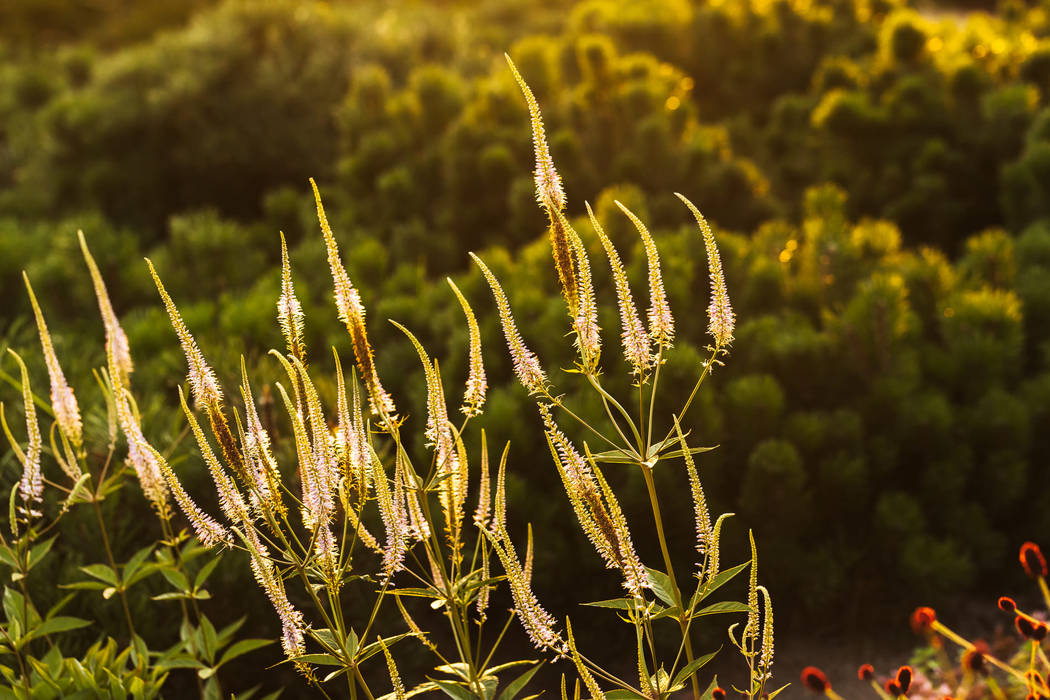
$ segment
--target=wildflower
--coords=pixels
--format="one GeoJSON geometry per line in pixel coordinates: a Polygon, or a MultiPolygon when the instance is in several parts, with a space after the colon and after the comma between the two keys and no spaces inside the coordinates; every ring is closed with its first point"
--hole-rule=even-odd
{"type": "Polygon", "coordinates": [[[820,669],[813,666],[808,666],[803,669],[801,673],[801,681],[804,687],[818,694],[822,694],[831,689],[831,685],[826,676],[820,669]]]}
{"type": "Polygon", "coordinates": [[[923,606],[915,609],[911,615],[910,622],[913,631],[917,634],[931,631],[933,623],[937,620],[935,609],[923,606]]]}
{"type": "Polygon", "coordinates": [[[759,681],[763,682],[771,678],[774,653],[774,623],[772,602],[770,592],[763,586],[756,587],[762,595],[763,605],[763,624],[761,652],[759,658],[758,670],[760,676],[759,681]]]}
{"type": "Polygon", "coordinates": [[[987,670],[987,666],[985,662],[985,656],[990,650],[988,644],[982,640],[978,640],[974,645],[972,649],[966,651],[962,658],[962,666],[973,673],[982,673],[987,670]]]}
{"type": "Polygon", "coordinates": [[[858,668],[858,679],[865,681],[871,681],[874,677],[874,669],[872,665],[865,663],[858,668]]]}
{"type": "Polygon", "coordinates": [[[577,280],[577,308],[573,321],[576,338],[575,343],[579,352],[583,371],[589,373],[594,371],[597,367],[600,356],[600,328],[597,321],[597,310],[589,260],[586,250],[579,236],[560,212],[558,216],[568,231],[578,271],[577,280]]]}
{"type": "Polygon", "coordinates": [[[460,411],[469,417],[480,415],[486,397],[487,383],[482,354],[480,330],[474,313],[468,302],[458,288],[450,278],[446,278],[461,306],[467,321],[469,341],[469,367],[464,396],[460,411]]]}
{"type": "Polygon", "coordinates": [[[732,342],[735,323],[735,316],[728,297],[720,255],[712,232],[706,220],[695,206],[681,194],[675,193],[692,212],[701,230],[707,252],[711,291],[712,295],[708,310],[709,324],[708,329],[719,348],[728,346],[732,342]]]}
{"type": "Polygon", "coordinates": [[[899,668],[896,677],[896,682],[900,689],[899,694],[906,695],[911,685],[913,674],[913,669],[909,666],[906,665],[899,668]]]}
{"type": "Polygon", "coordinates": [[[525,346],[515,323],[507,297],[496,278],[480,258],[473,253],[469,254],[481,269],[493,293],[512,360],[514,371],[522,385],[531,393],[545,393],[547,385],[547,378],[535,354],[525,346]]]}
{"type": "Polygon", "coordinates": [[[186,402],[180,386],[179,393],[181,404],[189,425],[198,444],[201,454],[205,461],[217,490],[220,506],[223,512],[230,521],[235,523],[242,519],[247,517],[247,507],[235,485],[223,469],[211,448],[198,422],[186,402]]]}
{"type": "Polygon", "coordinates": [[[658,251],[650,233],[641,221],[620,202],[614,202],[634,224],[642,240],[648,263],[650,299],[650,307],[648,312],[649,332],[652,341],[665,346],[670,346],[673,342],[675,330],[674,324],[663,283],[658,251]]]}
{"type": "Polygon", "coordinates": [[[292,281],[290,265],[286,241],[282,231],[281,236],[282,265],[281,294],[277,303],[277,312],[278,320],[288,348],[288,353],[305,362],[305,344],[303,339],[304,327],[304,317],[301,305],[296,296],[292,281]]]}
{"type": "Polygon", "coordinates": [[[326,246],[329,265],[333,277],[335,302],[340,319],[345,325],[351,337],[352,344],[359,371],[368,389],[373,413],[391,420],[396,420],[396,409],[392,399],[382,386],[374,362],[373,352],[368,338],[365,323],[365,311],[358,292],[353,286],[339,256],[339,250],[325,213],[316,183],[311,179],[319,221],[326,246]]]}
{"type": "Polygon", "coordinates": [[[1038,545],[1032,542],[1025,542],[1021,547],[1019,553],[1019,559],[1027,575],[1031,578],[1046,577],[1048,572],[1047,567],[1047,563],[1038,545]]]}
{"type": "Polygon", "coordinates": [[[129,376],[133,369],[127,338],[113,310],[106,286],[95,261],[88,248],[83,232],[78,230],[78,236],[82,252],[89,270],[104,326],[106,335],[106,350],[107,356],[119,372],[121,376],[122,383],[127,387],[129,380],[129,376]]]}
{"type": "Polygon", "coordinates": [[[152,277],[163,300],[172,324],[181,344],[189,366],[188,378],[195,401],[199,406],[216,406],[221,402],[222,394],[214,374],[187,328],[178,310],[157,274],[151,261],[146,259],[152,277]]]}
{"type": "MultiPolygon", "coordinates": [[[[67,382],[54,349],[49,331],[27,275],[23,271],[23,277],[30,299],[36,321],[43,353],[49,376],[51,392],[50,397],[56,421],[62,434],[72,443],[75,451],[79,452],[82,445],[82,423],[78,404],[72,388],[67,382]]],[[[58,460],[69,477],[75,481],[81,476],[80,468],[75,460],[58,460]]]]}
{"type": "Polygon", "coordinates": [[[578,652],[572,631],[571,624],[567,621],[567,628],[566,630],[570,654],[574,663],[587,691],[591,694],[592,700],[605,700],[606,696],[599,686],[588,668],[587,668],[578,652]]]}
{"type": "Polygon", "coordinates": [[[249,474],[251,478],[250,484],[253,506],[263,511],[269,511],[280,516],[287,512],[282,500],[278,467],[270,448],[270,438],[259,417],[249,382],[245,365],[242,358],[242,376],[241,393],[245,408],[246,428],[247,432],[241,437],[249,474]]]}
{"type": "Polygon", "coordinates": [[[1012,612],[1016,610],[1016,604],[1014,600],[1009,597],[1003,596],[998,599],[997,604],[1000,610],[1007,612],[1012,612]]]}
{"type": "MultiPolygon", "coordinates": [[[[18,489],[23,505],[23,511],[28,518],[38,517],[42,514],[34,505],[42,503],[44,486],[41,468],[42,439],[37,418],[33,394],[30,384],[27,369],[21,357],[12,350],[7,351],[16,359],[20,368],[25,417],[28,440],[24,453],[12,440],[12,447],[24,467],[18,489]]],[[[15,527],[13,519],[10,526],[15,527]]]]}
{"type": "Polygon", "coordinates": [[[213,518],[202,511],[186,492],[172,469],[166,460],[151,446],[143,441],[138,447],[141,451],[149,453],[160,469],[174,498],[192,526],[198,538],[205,547],[211,547],[221,543],[229,543],[231,539],[229,532],[213,518]]]}
{"type": "Polygon", "coordinates": [[[726,700],[727,696],[727,691],[720,687],[715,687],[712,691],[712,700],[726,700]]]}
{"type": "Polygon", "coordinates": [[[696,550],[702,557],[707,554],[711,546],[713,538],[713,532],[705,495],[701,486],[694,460],[686,442],[679,423],[676,417],[675,422],[675,428],[686,466],[694,508],[697,537],[696,550]]]}
{"type": "Polygon", "coordinates": [[[396,700],[404,700],[406,696],[405,688],[399,674],[395,661],[386,644],[381,637],[378,641],[384,655],[396,700]]]}
{"type": "Polygon", "coordinates": [[[536,162],[535,178],[538,203],[545,207],[559,211],[565,207],[565,199],[560,176],[555,169],[546,141],[544,127],[538,104],[531,90],[523,79],[509,55],[504,54],[509,66],[524,95],[530,114],[536,162]]]}
{"type": "Polygon", "coordinates": [[[1026,616],[1019,615],[1015,617],[1015,626],[1019,634],[1026,639],[1031,639],[1035,637],[1036,631],[1036,624],[1026,616]]]}
{"type": "Polygon", "coordinates": [[[610,265],[617,297],[622,331],[621,336],[625,358],[632,367],[632,372],[638,381],[642,381],[646,375],[651,364],[650,344],[633,298],[624,266],[613,244],[597,220],[588,203],[587,209],[593,227],[606,252],[610,265]]]}
{"type": "Polygon", "coordinates": [[[111,359],[109,369],[118,422],[128,444],[128,454],[127,461],[135,472],[144,493],[158,515],[165,516],[169,512],[168,497],[168,484],[161,467],[154,455],[154,451],[149,449],[136,414],[132,410],[128,393],[121,383],[119,370],[111,359]]]}
{"type": "Polygon", "coordinates": [[[894,679],[890,679],[885,682],[884,688],[890,696],[895,698],[903,694],[899,683],[894,679]]]}

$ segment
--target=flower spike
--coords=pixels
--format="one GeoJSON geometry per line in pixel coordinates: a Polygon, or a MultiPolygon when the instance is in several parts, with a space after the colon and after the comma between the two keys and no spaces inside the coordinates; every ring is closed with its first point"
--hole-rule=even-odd
{"type": "MultiPolygon", "coordinates": [[[[73,390],[67,382],[54,349],[49,331],[27,275],[23,270],[23,277],[29,296],[36,321],[41,344],[49,376],[51,389],[50,398],[56,421],[62,434],[72,443],[75,451],[79,452],[83,442],[82,423],[78,404],[73,390]]],[[[59,460],[71,478],[75,481],[81,477],[81,470],[75,461],[59,460]]]]}
{"type": "Polygon", "coordinates": [[[728,297],[720,255],[712,230],[706,220],[692,202],[680,194],[676,194],[693,214],[701,230],[707,253],[712,296],[708,310],[709,322],[708,332],[714,337],[717,348],[727,347],[732,341],[735,324],[735,316],[728,297]]]}
{"type": "Polygon", "coordinates": [[[628,209],[618,201],[614,202],[633,223],[642,240],[648,262],[650,301],[650,308],[648,312],[649,334],[653,341],[666,347],[672,344],[675,333],[674,323],[663,282],[658,250],[652,237],[645,225],[628,209]]]}
{"type": "Polygon", "coordinates": [[[222,399],[222,394],[213,371],[205,359],[196,342],[188,330],[176,306],[166,290],[151,261],[147,257],[146,261],[151,275],[163,300],[172,324],[181,344],[189,366],[188,378],[195,402],[201,407],[210,407],[218,405],[222,399]]]}
{"type": "Polygon", "coordinates": [[[301,304],[296,296],[292,280],[290,264],[286,241],[283,232],[281,232],[282,271],[281,294],[277,303],[278,320],[288,348],[289,353],[301,361],[305,361],[304,320],[301,304]]]}
{"type": "Polygon", "coordinates": [[[470,347],[469,352],[469,369],[461,412],[470,417],[480,415],[485,401],[487,389],[487,381],[483,362],[480,331],[475,315],[469,303],[451,278],[445,278],[456,296],[463,310],[467,323],[470,347]]]}
{"type": "Polygon", "coordinates": [[[621,335],[625,358],[631,366],[632,372],[638,381],[644,381],[651,365],[650,344],[633,298],[624,266],[619,255],[608,236],[597,220],[588,202],[586,206],[593,227],[608,257],[616,291],[622,330],[621,335]]]}
{"type": "Polygon", "coordinates": [[[80,246],[91,276],[106,334],[106,350],[108,361],[121,373],[121,382],[126,388],[129,384],[129,376],[133,369],[127,337],[122,328],[113,309],[104,280],[102,278],[96,262],[91,254],[82,231],[78,231],[80,246]]]}
{"type": "Polygon", "coordinates": [[[532,394],[541,394],[546,392],[548,381],[536,355],[526,347],[516,326],[507,297],[497,279],[481,259],[475,253],[470,253],[471,258],[478,264],[488,283],[494,296],[513,364],[514,371],[522,385],[532,394]]]}
{"type": "MultiPolygon", "coordinates": [[[[18,489],[23,505],[23,511],[27,518],[39,517],[41,513],[35,506],[42,503],[44,486],[41,468],[42,439],[36,412],[33,393],[31,388],[27,369],[22,359],[14,350],[8,349],[9,353],[15,358],[20,368],[25,417],[28,439],[28,443],[24,453],[12,440],[12,448],[21,459],[23,470],[18,489]]],[[[12,522],[12,529],[16,525],[12,522]]]]}
{"type": "Polygon", "coordinates": [[[396,409],[392,399],[382,386],[374,362],[374,356],[367,334],[365,322],[365,310],[358,292],[352,284],[339,256],[339,250],[324,210],[320,194],[315,181],[310,180],[314,195],[318,218],[326,246],[329,265],[333,277],[335,301],[340,320],[345,324],[350,335],[357,365],[368,390],[373,413],[393,421],[397,420],[396,409]]]}

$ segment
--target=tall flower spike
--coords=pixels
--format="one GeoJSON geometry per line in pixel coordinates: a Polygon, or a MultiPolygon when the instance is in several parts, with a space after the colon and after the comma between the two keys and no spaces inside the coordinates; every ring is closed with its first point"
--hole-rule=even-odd
{"type": "Polygon", "coordinates": [[[757,551],[752,531],[749,535],[752,554],[750,569],[748,596],[748,604],[749,610],[741,641],[746,655],[752,658],[755,654],[759,635],[759,611],[757,573],[757,551]]]}
{"type": "Polygon", "coordinates": [[[452,436],[443,389],[436,361],[432,363],[424,348],[415,336],[402,325],[392,321],[390,322],[407,336],[416,350],[425,372],[428,395],[428,411],[425,435],[429,445],[434,446],[437,474],[441,481],[440,496],[445,522],[447,539],[453,550],[458,552],[461,525],[463,516],[461,495],[465,495],[465,486],[462,482],[461,461],[452,436]]]}
{"type": "Polygon", "coordinates": [[[278,319],[289,353],[300,360],[305,362],[304,317],[301,305],[295,294],[294,286],[292,281],[290,264],[286,241],[283,232],[281,232],[282,269],[281,294],[277,303],[277,311],[278,319]]]}
{"type": "Polygon", "coordinates": [[[129,383],[129,376],[133,369],[127,337],[120,325],[111,303],[106,286],[95,261],[91,254],[82,231],[78,231],[78,236],[84,258],[89,270],[104,326],[106,335],[106,349],[108,361],[121,373],[121,383],[127,387],[129,383]]]}
{"type": "MultiPolygon", "coordinates": [[[[79,452],[83,442],[82,423],[78,404],[73,391],[66,380],[54,349],[49,331],[27,275],[23,271],[23,276],[33,309],[50,382],[50,398],[56,421],[61,432],[72,445],[75,451],[79,452]]],[[[75,481],[80,478],[82,473],[78,464],[75,460],[58,460],[69,477],[75,481]]]]}
{"type": "Polygon", "coordinates": [[[763,617],[762,644],[758,668],[760,675],[760,682],[765,682],[771,677],[774,654],[774,623],[772,602],[770,593],[765,587],[760,585],[756,588],[761,592],[763,601],[763,617]]]}
{"type": "Polygon", "coordinates": [[[544,126],[538,104],[531,90],[525,82],[510,57],[505,54],[510,68],[524,95],[530,114],[536,163],[534,175],[537,201],[548,215],[550,226],[549,232],[555,266],[570,315],[575,320],[580,312],[580,304],[577,262],[571,243],[571,230],[561,212],[565,209],[565,197],[560,177],[554,165],[546,139],[544,126]]]}
{"type": "Polygon", "coordinates": [[[667,347],[672,344],[675,332],[674,322],[664,288],[658,250],[652,237],[645,225],[629,210],[617,200],[615,203],[633,223],[641,237],[648,261],[650,300],[650,307],[648,312],[649,332],[652,340],[667,347]]]}
{"type": "Polygon", "coordinates": [[[649,339],[639,316],[624,266],[618,253],[607,235],[595,216],[588,202],[586,206],[593,227],[601,242],[609,260],[618,302],[622,331],[621,335],[625,358],[631,366],[632,372],[638,380],[642,381],[647,375],[652,362],[649,339]]]}
{"type": "Polygon", "coordinates": [[[581,367],[585,373],[595,372],[600,358],[601,346],[600,328],[598,324],[598,315],[588,255],[581,239],[561,212],[557,216],[567,230],[576,263],[577,275],[577,291],[578,307],[573,323],[576,336],[576,344],[581,360],[581,367]]]}
{"type": "Polygon", "coordinates": [[[162,298],[174,329],[182,346],[189,367],[188,378],[195,402],[202,407],[215,406],[221,402],[222,394],[214,374],[192,336],[189,332],[178,310],[159,277],[151,261],[147,257],[146,261],[151,275],[162,298]]]}
{"type": "MultiPolygon", "coordinates": [[[[482,531],[486,530],[490,525],[491,492],[489,462],[486,432],[482,428],[481,439],[480,477],[478,502],[474,517],[474,523],[482,531]]],[[[483,585],[478,589],[476,605],[480,619],[484,621],[490,597],[491,586],[483,585]]],[[[487,580],[491,577],[488,553],[482,551],[482,580],[487,580]]]]}
{"type": "Polygon", "coordinates": [[[556,170],[550,155],[541,114],[536,99],[509,56],[504,54],[514,76],[524,95],[530,114],[536,162],[535,177],[537,200],[545,209],[559,211],[565,207],[565,198],[560,176],[556,170]]]}
{"type": "MultiPolygon", "coordinates": [[[[643,588],[651,587],[645,568],[642,564],[636,552],[625,516],[614,493],[587,449],[587,457],[595,478],[601,489],[609,516],[615,529],[625,587],[633,596],[641,597],[643,588]]],[[[587,446],[585,442],[585,451],[587,446]]]]}
{"type": "MultiPolygon", "coordinates": [[[[693,457],[686,442],[677,418],[675,416],[675,425],[676,435],[683,453],[694,507],[697,541],[696,550],[704,558],[710,550],[713,537],[712,526],[704,492],[701,485],[693,457]]],[[[703,567],[703,560],[698,564],[703,567]]]]}
{"type": "Polygon", "coordinates": [[[470,417],[480,415],[485,401],[487,389],[487,381],[483,361],[480,331],[475,315],[468,301],[450,278],[446,279],[462,307],[467,322],[469,341],[469,368],[461,412],[470,417]]]}
{"type": "Polygon", "coordinates": [[[403,483],[400,477],[400,470],[394,469],[395,487],[391,490],[381,460],[370,447],[370,452],[373,463],[374,483],[379,510],[386,534],[386,540],[383,547],[383,557],[381,578],[387,582],[393,574],[403,568],[409,534],[409,526],[403,492],[403,483]]]}
{"type": "Polygon", "coordinates": [[[396,409],[392,399],[382,386],[374,362],[374,356],[367,334],[365,322],[365,311],[358,292],[353,286],[341,261],[337,244],[327,219],[316,183],[312,178],[310,182],[313,190],[318,217],[326,247],[328,260],[334,284],[334,297],[340,320],[344,323],[350,335],[357,365],[363,379],[368,389],[373,412],[377,415],[381,415],[392,421],[396,420],[396,409]]]}
{"type": "Polygon", "coordinates": [[[405,700],[406,694],[404,686],[399,674],[393,657],[383,639],[379,638],[379,643],[385,658],[393,689],[395,700],[405,700]]]}
{"type": "MultiPolygon", "coordinates": [[[[22,359],[15,351],[8,349],[9,353],[15,358],[20,368],[23,399],[28,441],[25,452],[21,453],[23,470],[18,489],[23,505],[24,512],[28,519],[42,515],[35,505],[42,503],[44,486],[41,468],[42,439],[27,369],[22,359]]],[[[12,440],[12,445],[18,455],[19,449],[12,440]]]]}
{"type": "Polygon", "coordinates": [[[714,337],[717,347],[726,347],[732,342],[735,323],[735,315],[731,307],[725,283],[724,274],[719,251],[712,231],[706,220],[692,202],[680,194],[676,194],[693,214],[701,230],[707,253],[712,297],[708,309],[709,324],[708,331],[714,337]]]}
{"type": "Polygon", "coordinates": [[[288,512],[281,497],[280,475],[277,464],[270,447],[270,438],[263,426],[258,413],[248,377],[245,363],[242,356],[241,365],[241,395],[245,407],[246,431],[242,440],[248,471],[251,477],[250,486],[253,505],[263,511],[270,511],[279,517],[288,512]]]}
{"type": "Polygon", "coordinates": [[[507,297],[497,279],[481,259],[473,253],[469,254],[481,269],[494,295],[515,373],[522,384],[530,393],[545,393],[548,382],[547,377],[534,353],[526,347],[516,326],[507,297]]]}

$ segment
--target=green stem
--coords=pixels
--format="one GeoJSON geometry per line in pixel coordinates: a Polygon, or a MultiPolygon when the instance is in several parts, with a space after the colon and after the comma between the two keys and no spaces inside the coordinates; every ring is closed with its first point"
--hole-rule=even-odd
{"type": "MultiPolygon", "coordinates": [[[[719,352],[719,348],[715,348],[705,364],[703,369],[688,398],[682,408],[676,415],[681,422],[685,415],[696,396],[703,382],[709,374],[719,352]]],[[[673,425],[665,436],[664,441],[668,440],[672,435],[674,431],[673,425]]]]}
{"type": "MultiPolygon", "coordinates": [[[[640,465],[645,481],[655,522],[659,542],[667,573],[670,580],[675,598],[675,602],[680,612],[679,623],[685,647],[687,663],[692,664],[694,657],[686,623],[685,609],[682,602],[681,593],[677,583],[667,544],[657,495],[651,467],[644,463],[640,465]]],[[[690,677],[694,698],[700,698],[699,684],[694,672],[690,677]]]]}
{"type": "Polygon", "coordinates": [[[96,498],[92,500],[93,505],[107,557],[115,576],[120,577],[120,582],[117,587],[117,591],[120,597],[132,643],[137,635],[134,626],[123,586],[122,578],[120,575],[115,558],[113,554],[98,499],[96,498]]]}

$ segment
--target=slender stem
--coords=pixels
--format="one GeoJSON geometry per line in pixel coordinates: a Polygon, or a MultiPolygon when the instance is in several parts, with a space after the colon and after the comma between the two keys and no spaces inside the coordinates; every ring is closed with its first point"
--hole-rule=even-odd
{"type": "Polygon", "coordinates": [[[354,668],[354,673],[356,678],[360,684],[366,695],[369,700],[374,700],[374,696],[369,689],[360,671],[359,667],[355,663],[354,668]]]}
{"type": "Polygon", "coordinates": [[[654,410],[658,384],[660,375],[660,370],[663,362],[662,358],[663,346],[661,342],[658,347],[652,385],[650,395],[648,420],[647,429],[647,438],[646,445],[648,449],[652,444],[652,430],[654,419],[654,410]]]}
{"type": "Polygon", "coordinates": [[[602,433],[596,429],[566,406],[559,398],[553,397],[548,393],[545,397],[567,414],[615,449],[619,449],[621,447],[615,443],[602,433]]]}
{"type": "MultiPolygon", "coordinates": [[[[680,411],[676,414],[681,422],[697,394],[701,385],[709,374],[719,352],[720,348],[715,348],[705,364],[704,362],[703,369],[688,398],[680,411]]],[[[674,431],[673,425],[665,436],[664,441],[670,438],[674,431]]]]}
{"type": "Polygon", "coordinates": [[[111,547],[98,499],[97,498],[92,501],[93,505],[107,557],[115,576],[120,577],[121,581],[117,587],[117,591],[120,597],[125,615],[127,625],[132,643],[137,635],[134,626],[124,590],[121,576],[114,556],[111,547]]]}
{"type": "MultiPolygon", "coordinates": [[[[692,664],[694,657],[687,627],[685,611],[668,549],[651,467],[644,463],[640,465],[645,481],[649,496],[662,555],[673,590],[676,604],[680,612],[679,623],[685,647],[687,663],[692,664]]],[[[699,683],[694,672],[690,677],[694,698],[700,698],[699,683]]]]}

